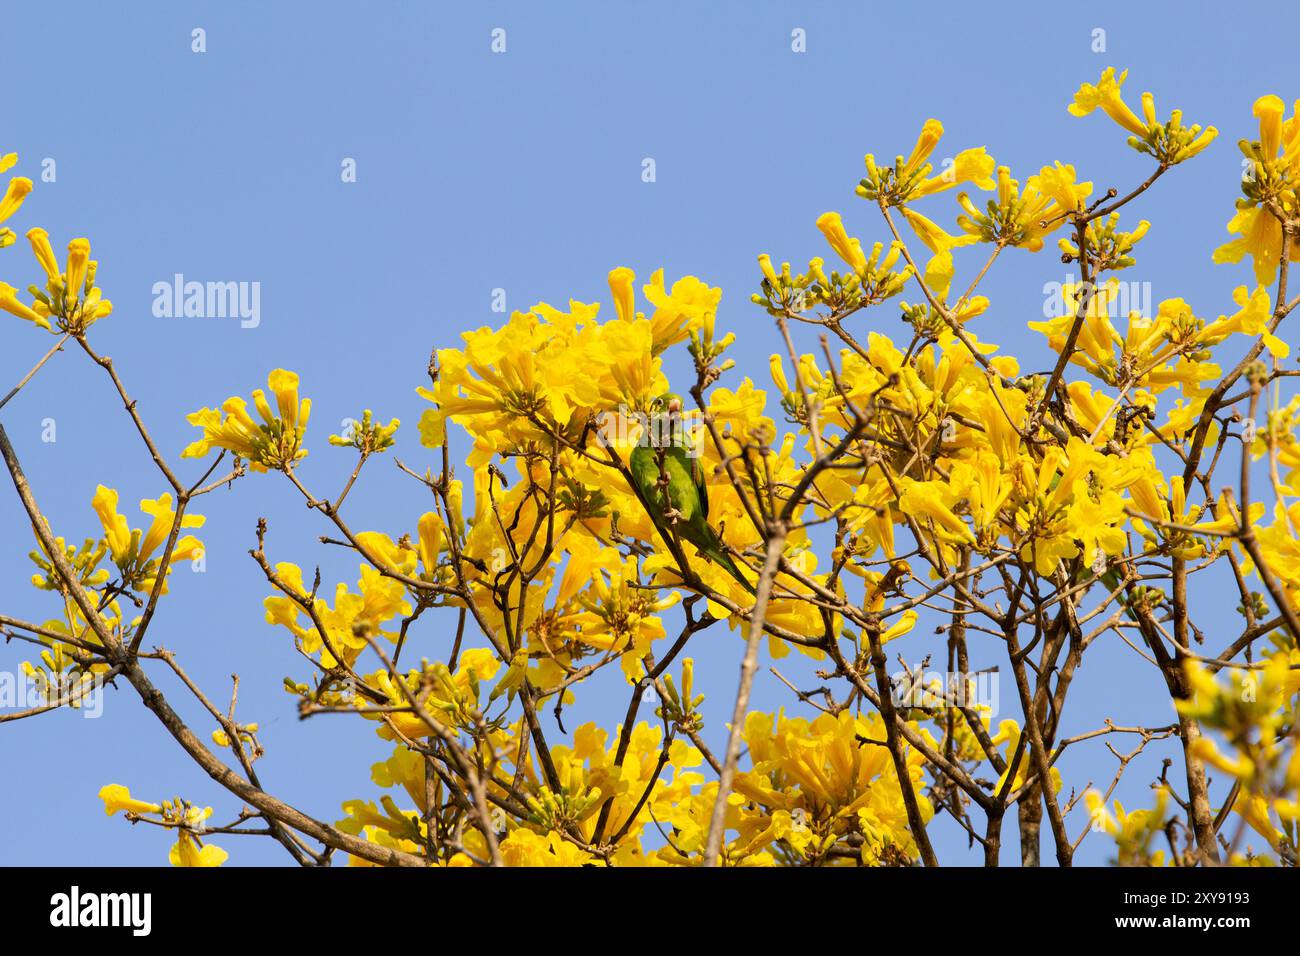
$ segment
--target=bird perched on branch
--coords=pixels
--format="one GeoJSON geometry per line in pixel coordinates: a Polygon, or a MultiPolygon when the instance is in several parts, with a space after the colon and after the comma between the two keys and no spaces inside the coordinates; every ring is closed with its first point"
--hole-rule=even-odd
{"type": "Polygon", "coordinates": [[[707,521],[709,504],[703,469],[697,456],[693,455],[679,429],[682,404],[677,396],[665,395],[652,402],[652,419],[628,461],[632,479],[648,507],[650,516],[665,541],[684,540],[692,543],[705,558],[721,567],[753,594],[754,588],[728,553],[720,538],[707,521]]]}

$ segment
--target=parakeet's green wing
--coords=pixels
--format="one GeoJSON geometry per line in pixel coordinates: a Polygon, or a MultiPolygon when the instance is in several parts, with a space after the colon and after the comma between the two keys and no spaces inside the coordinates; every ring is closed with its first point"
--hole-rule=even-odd
{"type": "Polygon", "coordinates": [[[688,457],[684,449],[671,447],[664,452],[662,470],[668,480],[666,497],[660,484],[661,470],[656,449],[640,446],[632,451],[629,464],[633,479],[648,503],[656,509],[655,517],[660,517],[669,506],[679,512],[685,522],[707,515],[707,500],[703,479],[703,472],[697,461],[688,457]]]}
{"type": "Polygon", "coordinates": [[[691,476],[697,489],[700,503],[700,512],[702,516],[707,518],[709,511],[709,501],[703,468],[698,457],[690,458],[691,476]]]}
{"type": "Polygon", "coordinates": [[[708,559],[722,567],[752,593],[754,589],[727,553],[716,533],[707,523],[708,501],[703,469],[698,459],[688,456],[684,448],[676,447],[667,449],[663,455],[662,470],[668,479],[667,502],[660,483],[661,465],[656,449],[640,446],[632,451],[629,463],[632,477],[651,511],[652,520],[665,538],[674,535],[691,543],[708,559]],[[678,522],[670,529],[663,519],[669,503],[679,516],[678,522]]]}

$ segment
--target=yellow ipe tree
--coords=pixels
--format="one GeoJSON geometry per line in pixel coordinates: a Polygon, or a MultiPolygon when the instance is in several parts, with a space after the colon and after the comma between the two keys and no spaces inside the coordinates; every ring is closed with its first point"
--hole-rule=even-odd
{"type": "MultiPolygon", "coordinates": [[[[413,466],[396,461],[428,508],[403,527],[358,531],[344,515],[347,499],[364,494],[363,466],[391,451],[398,426],[365,416],[331,443],[356,457],[348,482],[333,496],[313,486],[305,463],[309,408],[295,373],[277,368],[263,389],[188,416],[201,434],[177,461],[156,445],[114,364],[95,350],[93,324],[110,313],[86,239],[73,239],[63,261],[41,228],[25,233],[44,276],[27,294],[0,285],[0,307],[57,338],[19,388],[60,351],[82,352],[109,379],[157,469],[159,497],[120,511],[117,492],[101,485],[91,504],[104,530],[75,545],[60,535],[90,515],[46,515],[3,428],[0,451],[36,540],[34,585],[48,593],[50,620],[0,619],[9,648],[36,647],[22,668],[47,691],[44,706],[0,715],[5,722],[73,705],[104,682],[139,701],[225,792],[218,821],[204,801],[139,799],[116,781],[101,790],[106,809],[174,831],[173,864],[220,865],[231,833],[265,834],[301,864],[440,865],[938,865],[929,826],[939,814],[992,865],[1016,858],[1001,848],[1014,827],[1020,862],[1068,864],[1091,833],[1121,865],[1296,864],[1299,769],[1294,718],[1300,679],[1300,448],[1295,435],[1300,402],[1279,327],[1300,301],[1288,288],[1289,263],[1299,258],[1300,120],[1274,95],[1257,100],[1258,139],[1241,142],[1246,171],[1217,261],[1252,260],[1255,280],[1200,308],[1176,297],[1120,316],[1117,274],[1132,266],[1149,224],[1127,218],[1148,190],[1211,143],[1217,131],[1159,115],[1149,93],[1134,112],[1110,69],[1074,94],[1072,114],[1106,113],[1154,166],[1130,192],[1098,188],[1059,161],[1019,180],[979,147],[932,165],[943,126],[929,119],[909,156],[867,164],[857,193],[882,240],[866,252],[833,211],[816,220],[836,258],[795,269],[761,254],[754,303],[770,317],[778,344],[764,388],[737,374],[715,322],[721,291],[693,277],[642,284],[624,267],[609,273],[612,304],[539,305],[432,355],[413,466]],[[258,725],[190,678],[175,652],[156,646],[169,626],[163,605],[171,566],[200,552],[198,505],[215,489],[286,480],[323,522],[326,543],[355,553],[360,579],[330,587],[284,558],[261,521],[250,555],[267,579],[266,622],[301,655],[301,673],[284,683],[302,717],[342,712],[370,722],[392,755],[357,776],[390,792],[378,801],[347,800],[335,822],[316,819],[276,797],[258,776],[258,725]],[[1055,319],[1030,324],[1054,353],[1052,368],[1031,374],[984,335],[981,284],[1011,247],[1037,253],[1051,240],[1076,276],[1055,319]],[[1090,649],[1105,638],[1168,692],[1168,722],[1154,727],[1127,716],[1125,699],[1101,727],[1070,724],[1069,691],[1090,649]],[[691,650],[700,640],[733,641],[741,670],[708,676],[731,719],[706,726],[691,650]],[[627,690],[604,724],[565,727],[564,711],[606,667],[627,690]],[[1146,747],[1168,756],[1144,809],[1126,812],[1112,797],[1127,767],[1146,747]],[[1109,748],[1116,768],[1104,791],[1061,778],[1061,756],[1072,747],[1109,748]],[[766,660],[790,692],[778,714],[750,710],[754,674],[766,660]],[[158,671],[176,675],[202,708],[202,722],[188,725],[154,683],[158,671]],[[999,668],[1008,697],[994,714],[973,658],[999,668]],[[1222,597],[1192,583],[1207,573],[1235,582],[1238,625],[1222,597]],[[901,313],[906,334],[892,341],[870,317],[901,313]],[[670,384],[663,359],[675,349],[694,373],[670,384]],[[797,326],[813,326],[813,352],[796,351],[797,326]]],[[[0,222],[17,212],[32,183],[11,179],[0,222]]]]}

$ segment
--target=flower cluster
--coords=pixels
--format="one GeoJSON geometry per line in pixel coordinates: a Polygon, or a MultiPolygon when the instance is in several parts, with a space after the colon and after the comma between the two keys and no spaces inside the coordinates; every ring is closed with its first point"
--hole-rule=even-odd
{"type": "MultiPolygon", "coordinates": [[[[63,601],[60,615],[40,625],[2,620],[41,651],[24,672],[77,698],[100,677],[163,662],[184,676],[173,652],[139,650],[176,561],[202,559],[193,499],[251,472],[279,474],[331,528],[321,541],[361,562],[355,583],[331,582],[309,564],[271,559],[265,520],[249,553],[269,582],[263,613],[303,670],[283,680],[303,719],[330,712],[365,720],[389,755],[370,770],[380,795],[346,800],[336,825],[309,827],[321,853],[267,808],[268,830],[301,862],[323,863],[340,848],[356,863],[543,866],[907,866],[937,863],[929,823],[943,814],[997,863],[1004,817],[1021,814],[1022,860],[1037,864],[1041,818],[1063,865],[1079,844],[1075,822],[1112,837],[1119,865],[1297,863],[1300,772],[1295,726],[1300,661],[1300,397],[1282,393],[1297,375],[1280,325],[1297,306],[1284,281],[1297,252],[1300,120],[1271,95],[1255,103],[1260,138],[1242,144],[1247,173],[1219,262],[1252,259],[1254,281],[1206,303],[1170,295],[1149,308],[1129,301],[1123,281],[1146,251],[1151,224],[1128,211],[1163,175],[1211,146],[1216,129],[1159,117],[1149,93],[1136,113],[1120,93],[1127,74],[1109,69],[1074,93],[1072,115],[1103,111],[1157,167],[1135,190],[1098,197],[1084,170],[1049,156],[1018,174],[978,146],[939,160],[943,124],[928,119],[908,155],[867,166],[856,192],[879,220],[877,238],[832,210],[814,222],[840,266],[813,255],[802,273],[762,253],[751,299],[776,325],[778,350],[756,369],[736,369],[734,334],[718,326],[723,292],[699,278],[608,272],[609,303],[537,304],[434,352],[415,446],[396,461],[422,502],[397,527],[355,529],[340,513],[369,461],[407,438],[368,411],[328,443],[358,452],[343,491],[330,499],[309,490],[304,445],[311,407],[294,372],[275,368],[263,389],[187,416],[202,433],[181,458],[233,457],[229,476],[181,483],[157,450],[110,364],[91,353],[86,331],[107,313],[87,240],[74,239],[59,262],[43,229],[26,233],[47,281],[26,300],[0,284],[0,309],[74,339],[108,371],[172,491],[139,504],[150,523],[133,529],[114,490],[100,484],[91,500],[103,532],[73,546],[35,518],[34,587],[63,601]],[[1177,724],[1074,731],[1065,699],[1095,641],[1106,638],[1158,673],[1177,724]],[[1042,335],[1049,361],[1029,372],[995,340],[1000,304],[978,291],[1000,257],[1040,253],[1050,239],[1076,274],[1027,328],[1042,335]],[[1177,747],[1187,772],[1153,780],[1155,806],[1131,811],[1107,793],[1067,786],[1061,752],[1120,734],[1138,743],[1118,773],[1147,745],[1177,747]],[[733,724],[720,723],[690,650],[724,639],[744,662],[733,724]],[[1241,633],[1211,652],[1202,610],[1210,568],[1240,596],[1241,633]],[[987,670],[1009,669],[1019,713],[961,693],[987,670]],[[745,708],[758,672],[780,679],[792,710],[745,708]],[[589,718],[592,694],[624,692],[612,730],[589,718]],[[899,335],[865,314],[881,305],[893,311],[899,335]],[[946,653],[950,682],[926,675],[946,653]]],[[[207,841],[211,811],[180,799],[150,804],[114,784],[100,791],[107,811],[176,831],[173,865],[219,866],[227,854],[207,841]]],[[[232,756],[257,790],[258,723],[237,721],[195,691],[216,726],[202,764],[232,756]]],[[[32,183],[15,177],[0,204],[0,224],[18,211],[32,183]]],[[[192,754],[203,745],[171,723],[192,754]]]]}

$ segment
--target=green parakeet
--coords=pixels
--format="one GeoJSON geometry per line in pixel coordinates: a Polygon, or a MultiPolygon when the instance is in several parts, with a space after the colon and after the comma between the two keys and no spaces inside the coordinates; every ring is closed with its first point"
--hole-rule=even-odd
{"type": "MultiPolygon", "coordinates": [[[[724,569],[752,594],[755,590],[730,556],[713,528],[707,523],[708,500],[703,471],[699,461],[679,444],[664,442],[669,446],[661,449],[641,443],[630,452],[629,467],[632,479],[650,508],[650,515],[660,533],[669,541],[673,536],[689,542],[706,558],[724,569]],[[669,509],[675,511],[675,521],[669,519],[669,509]],[[661,484],[661,475],[667,475],[667,485],[661,484]],[[662,449],[662,468],[659,455],[662,449]]],[[[680,409],[680,402],[671,402],[670,414],[680,409]]]]}

